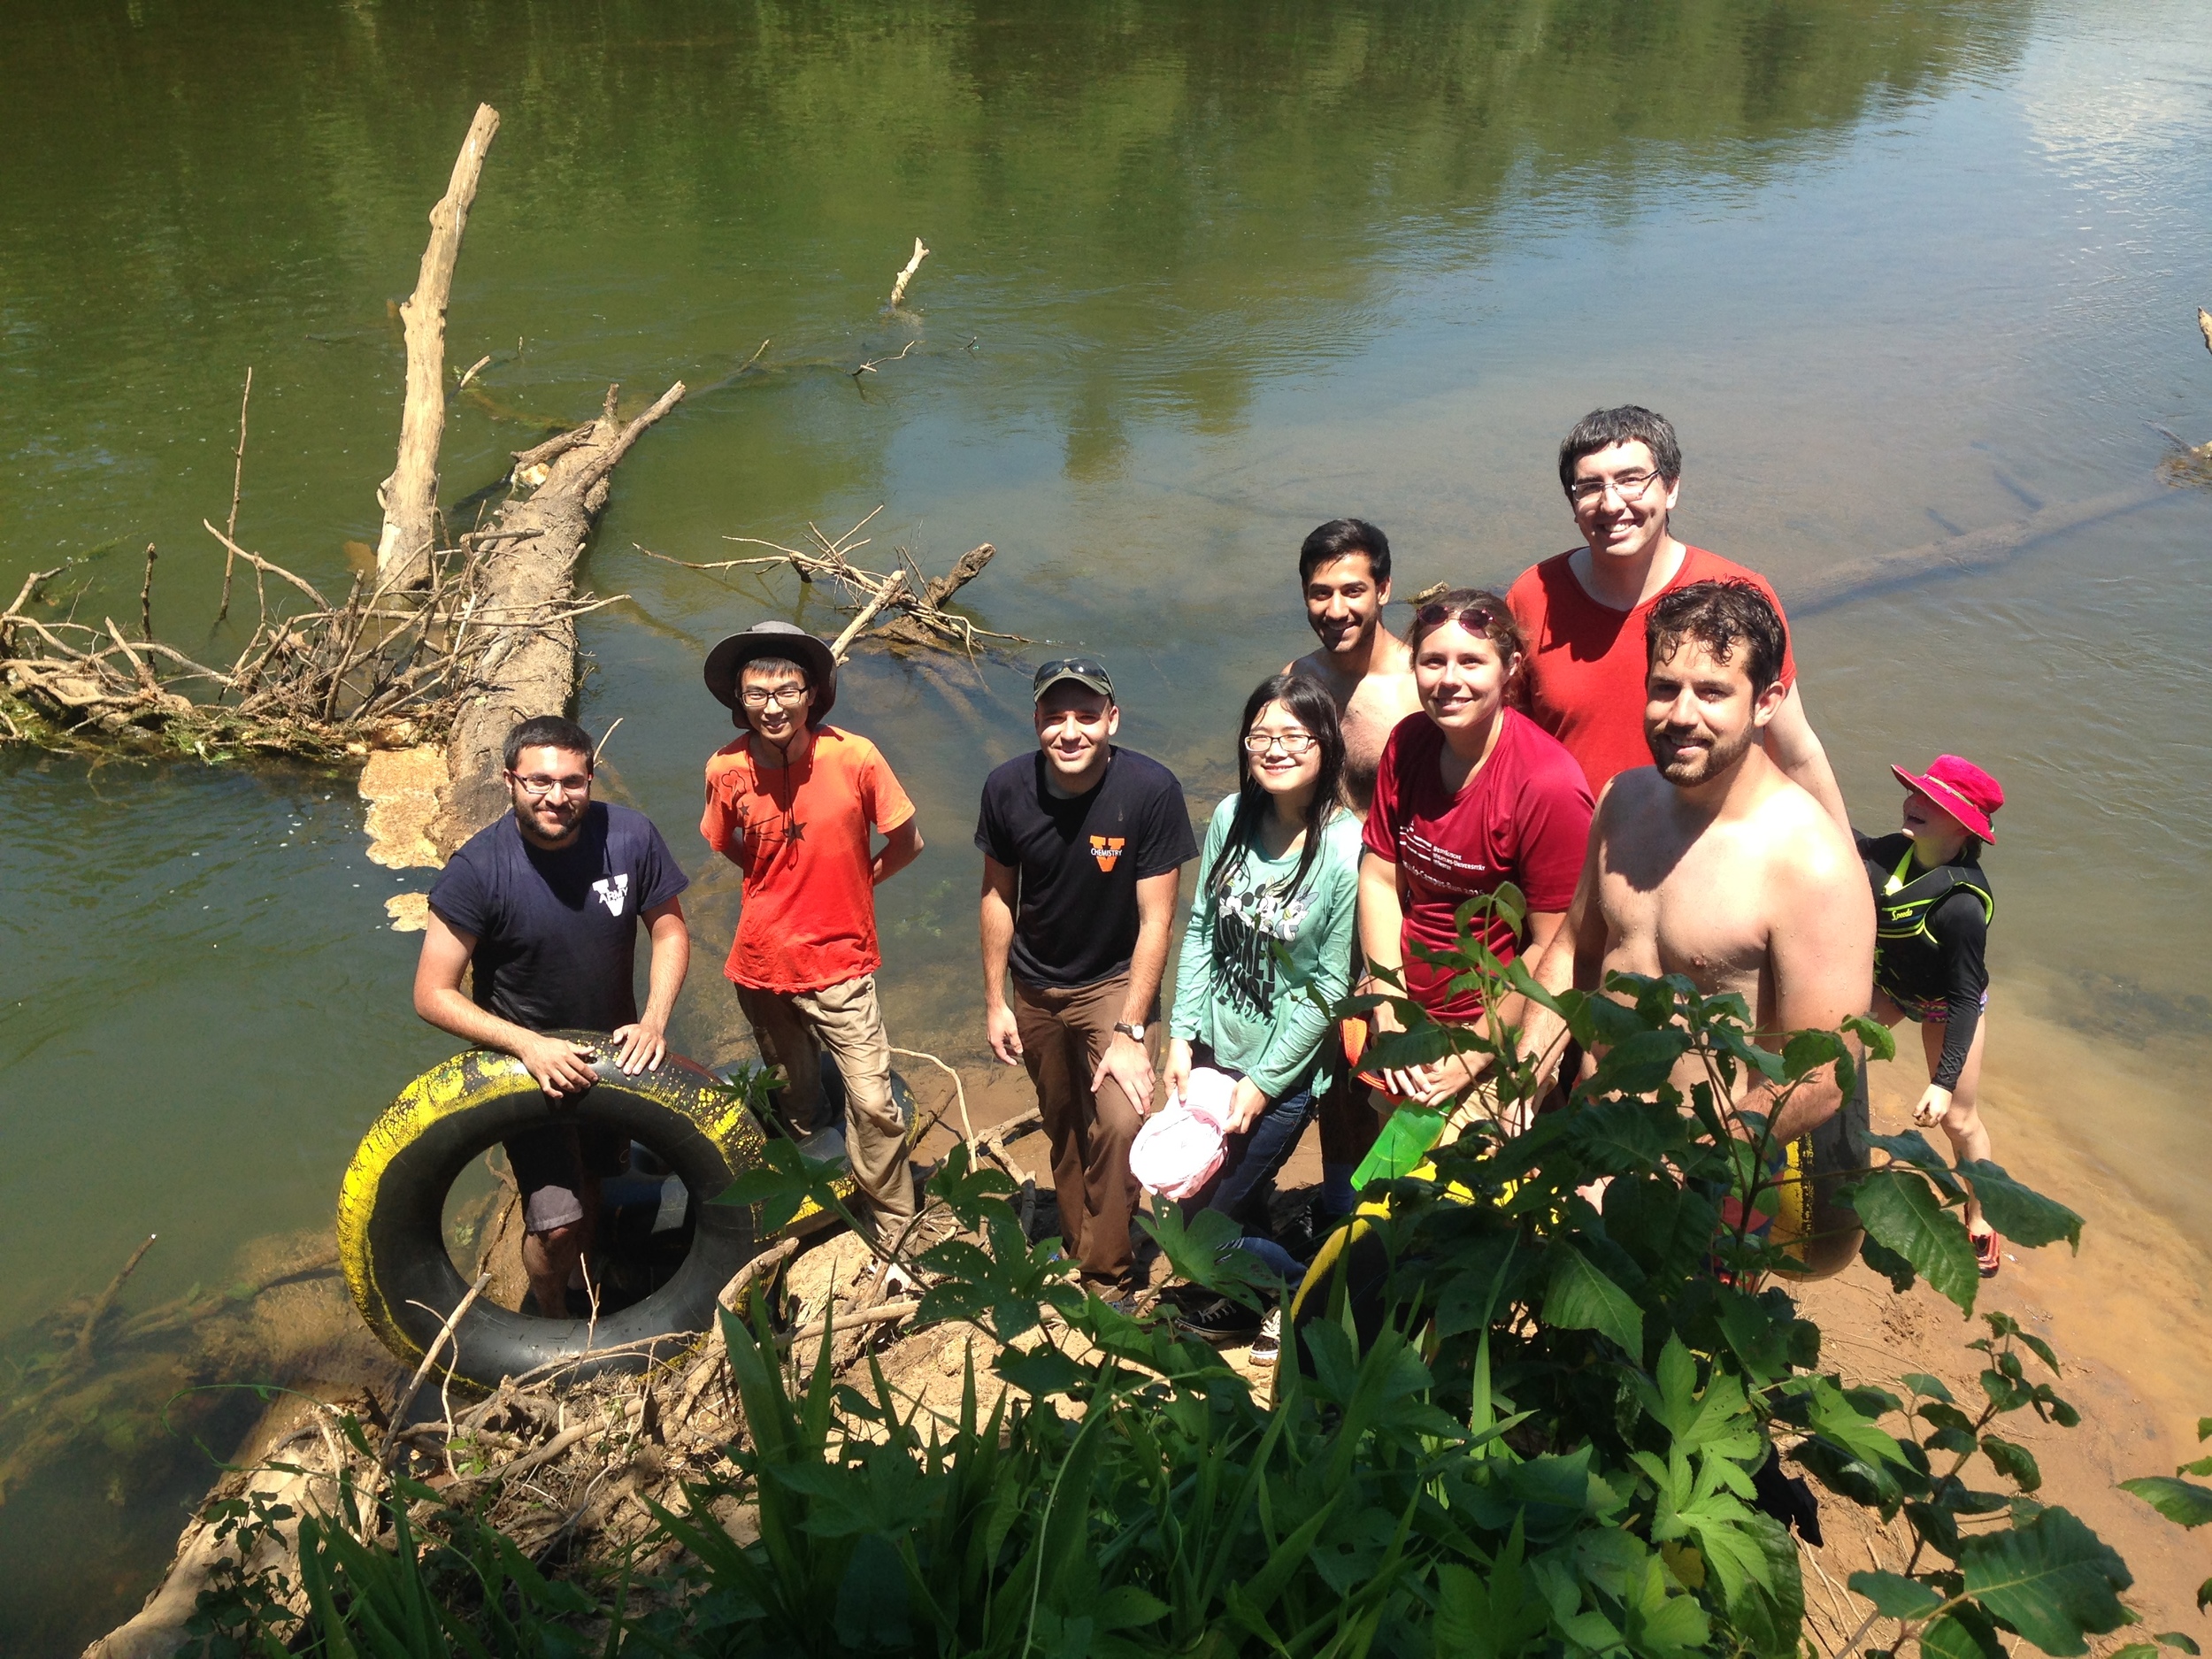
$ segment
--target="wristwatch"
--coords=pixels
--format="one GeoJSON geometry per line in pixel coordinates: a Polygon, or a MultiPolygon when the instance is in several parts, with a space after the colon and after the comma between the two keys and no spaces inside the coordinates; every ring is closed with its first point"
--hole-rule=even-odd
{"type": "Polygon", "coordinates": [[[1133,1023],[1117,1023],[1111,1027],[1115,1033],[1125,1035],[1141,1044],[1144,1041],[1147,1028],[1144,1025],[1133,1023]]]}

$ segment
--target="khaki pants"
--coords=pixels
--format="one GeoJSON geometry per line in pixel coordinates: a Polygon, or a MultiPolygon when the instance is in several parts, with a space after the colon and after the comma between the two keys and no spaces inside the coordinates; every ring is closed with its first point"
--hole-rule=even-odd
{"type": "Polygon", "coordinates": [[[818,1127],[825,1114],[818,1058],[825,1048],[832,1055],[846,1087],[846,1150],[857,1188],[867,1198],[880,1242],[893,1244],[917,1210],[901,1118],[891,1098],[889,1048],[872,974],[840,984],[809,992],[780,992],[739,985],[736,993],[764,1060],[781,1067],[788,1080],[780,1095],[791,1127],[803,1136],[818,1127]]]}
{"type": "Polygon", "coordinates": [[[1128,1281],[1133,1263],[1129,1230],[1141,1192],[1130,1169],[1129,1150],[1143,1119],[1119,1086],[1110,1081],[1095,1097],[1089,1083],[1113,1036],[1112,1025],[1121,1017],[1129,983],[1125,974],[1073,989],[1033,987],[1014,979],[1014,1010],[1026,1070],[1036,1089],[1042,1122],[1053,1155],[1053,1178],[1064,1246],[1087,1281],[1119,1286],[1128,1281]]]}

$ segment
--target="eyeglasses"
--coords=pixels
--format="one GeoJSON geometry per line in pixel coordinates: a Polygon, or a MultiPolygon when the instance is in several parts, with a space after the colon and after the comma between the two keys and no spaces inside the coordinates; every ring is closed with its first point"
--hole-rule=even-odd
{"type": "Polygon", "coordinates": [[[1453,620],[1471,633],[1485,634],[1505,619],[1489,604],[1481,603],[1467,605],[1455,612],[1443,603],[1432,603],[1418,609],[1415,614],[1416,625],[1425,630],[1432,630],[1453,620]]]}
{"type": "Polygon", "coordinates": [[[1591,504],[1600,500],[1610,489],[1624,503],[1640,498],[1660,475],[1654,471],[1605,479],[1578,479],[1568,488],[1568,495],[1577,505],[1591,504]]]}
{"type": "Polygon", "coordinates": [[[811,695],[811,687],[804,686],[778,687],[747,687],[741,694],[741,701],[747,708],[764,709],[772,703],[780,707],[790,707],[806,702],[811,695]]]}
{"type": "Polygon", "coordinates": [[[1311,733],[1302,731],[1285,733],[1266,733],[1253,731],[1244,733],[1241,744],[1246,753],[1255,756],[1263,756],[1273,747],[1279,746],[1286,755],[1294,758],[1302,758],[1313,749],[1318,740],[1311,733]]]}
{"type": "Polygon", "coordinates": [[[543,799],[557,790],[568,795],[588,795],[591,787],[591,777],[587,774],[574,774],[560,778],[552,778],[534,775],[526,777],[511,772],[508,775],[523,792],[533,799],[543,799]]]}

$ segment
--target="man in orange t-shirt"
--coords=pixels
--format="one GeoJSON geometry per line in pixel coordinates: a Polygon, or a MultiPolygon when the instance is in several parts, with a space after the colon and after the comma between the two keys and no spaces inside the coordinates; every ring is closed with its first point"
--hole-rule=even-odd
{"type": "Polygon", "coordinates": [[[823,723],[835,699],[834,661],[825,644],[790,624],[770,620],[719,642],[705,663],[706,686],[748,731],[708,760],[703,836],[743,872],[741,915],[726,968],[764,1059],[782,1068],[781,1110],[802,1141],[823,1127],[819,1055],[828,1049],[846,1087],[846,1156],[883,1243],[895,1243],[916,1211],[902,1125],[890,1091],[890,1052],[872,974],[880,964],[872,888],[916,858],[922,848],[913,805],[876,748],[864,737],[823,723]],[[887,844],[872,852],[872,834],[880,832],[887,844]]]}
{"type": "MultiPolygon", "coordinates": [[[[1579,422],[1560,446],[1559,474],[1586,546],[1548,558],[1522,572],[1506,596],[1528,647],[1518,688],[1528,714],[1579,762],[1595,796],[1617,773],[1652,764],[1645,738],[1646,618],[1663,595],[1693,583],[1731,579],[1755,586],[1782,617],[1781,603],[1763,577],[1731,561],[1674,538],[1668,521],[1679,493],[1681,458],[1677,434],[1664,416],[1632,405],[1593,411],[1579,422]]],[[[1824,749],[1806,718],[1786,639],[1780,681],[1788,693],[1763,734],[1768,758],[1811,795],[1848,835],[1848,817],[1824,749]]]]}

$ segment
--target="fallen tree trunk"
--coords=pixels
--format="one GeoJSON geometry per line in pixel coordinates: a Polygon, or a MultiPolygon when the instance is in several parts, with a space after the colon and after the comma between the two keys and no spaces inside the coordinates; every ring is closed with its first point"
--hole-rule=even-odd
{"type": "Polygon", "coordinates": [[[406,396],[395,471],[378,489],[385,517],[376,559],[379,581],[394,588],[419,586],[428,579],[430,553],[437,544],[437,463],[445,419],[445,324],[452,276],[486,153],[499,127],[499,114],[488,104],[480,104],[455,164],[447,191],[429,213],[433,232],[426,247],[415,290],[400,309],[407,351],[406,396]]]}
{"type": "Polygon", "coordinates": [[[637,438],[684,396],[680,380],[627,424],[616,418],[616,387],[611,387],[600,418],[516,456],[511,480],[518,490],[486,528],[461,539],[485,560],[486,611],[498,619],[472,632],[476,693],[454,719],[447,748],[449,782],[429,838],[442,858],[508,809],[501,749],[508,731],[522,718],[566,712],[576,685],[573,571],[610,493],[609,475],[637,438]]]}

